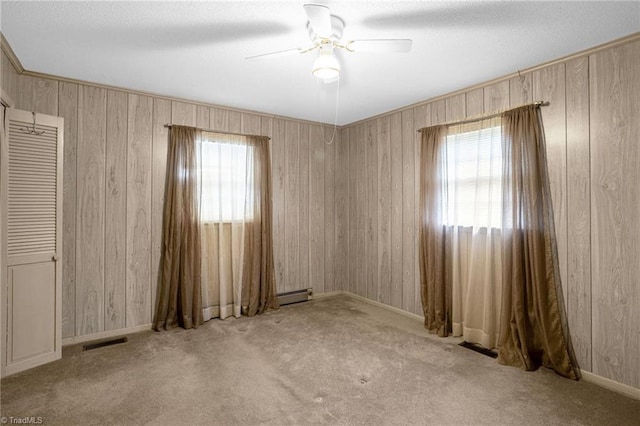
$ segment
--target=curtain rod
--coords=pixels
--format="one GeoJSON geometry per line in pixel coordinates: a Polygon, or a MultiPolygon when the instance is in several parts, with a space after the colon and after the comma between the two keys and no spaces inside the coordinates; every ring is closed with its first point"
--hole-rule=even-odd
{"type": "MultiPolygon", "coordinates": [[[[195,128],[202,131],[213,133],[232,135],[240,136],[253,137],[267,137],[271,141],[271,137],[260,135],[256,135],[239,133],[223,131],[216,130],[212,129],[201,128],[193,127],[195,128]]],[[[165,124],[164,127],[166,128],[170,128],[174,125],[170,124],[165,124]]],[[[187,127],[192,127],[194,126],[184,126],[187,127]]]]}
{"type": "Polygon", "coordinates": [[[430,127],[441,126],[447,126],[465,124],[472,123],[484,120],[493,118],[503,114],[505,112],[514,109],[520,108],[528,105],[541,106],[548,106],[550,103],[547,101],[538,101],[531,104],[527,104],[516,107],[503,110],[487,115],[482,115],[475,118],[459,120],[457,121],[445,122],[445,123],[428,126],[418,129],[417,132],[421,132],[422,130],[430,127]]]}

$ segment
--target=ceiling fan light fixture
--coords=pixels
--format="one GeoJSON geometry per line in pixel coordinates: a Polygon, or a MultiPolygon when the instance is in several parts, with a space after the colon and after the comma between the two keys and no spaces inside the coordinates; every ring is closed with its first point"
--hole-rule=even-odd
{"type": "Polygon", "coordinates": [[[330,52],[326,53],[322,51],[315,61],[312,70],[312,74],[316,77],[325,80],[331,79],[339,76],[340,70],[340,65],[338,61],[335,56],[330,52]]]}

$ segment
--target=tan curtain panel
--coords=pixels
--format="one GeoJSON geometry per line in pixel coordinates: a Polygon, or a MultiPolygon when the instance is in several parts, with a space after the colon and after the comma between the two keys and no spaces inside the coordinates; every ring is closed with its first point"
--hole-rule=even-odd
{"type": "Polygon", "coordinates": [[[419,258],[421,282],[421,297],[425,322],[425,329],[444,338],[448,335],[450,327],[448,323],[450,317],[451,301],[449,296],[451,291],[450,278],[447,268],[447,253],[446,234],[444,219],[444,187],[446,183],[444,179],[446,126],[435,126],[424,129],[421,136],[420,173],[420,186],[419,209],[420,213],[419,236],[419,258]]]}
{"type": "Polygon", "coordinates": [[[242,297],[242,305],[246,315],[251,316],[262,313],[268,309],[278,309],[273,251],[271,191],[271,163],[268,137],[254,136],[247,136],[247,142],[253,153],[251,162],[247,168],[247,173],[251,173],[252,177],[249,181],[253,182],[252,188],[247,188],[247,209],[252,209],[252,220],[248,222],[245,232],[242,297]]]}
{"type": "Polygon", "coordinates": [[[499,362],[531,370],[543,365],[567,377],[577,379],[580,375],[574,358],[565,317],[558,263],[552,203],[548,176],[544,135],[539,107],[531,105],[506,112],[502,115],[504,164],[503,175],[503,297],[499,362]]]}
{"type": "Polygon", "coordinates": [[[163,238],[160,281],[159,286],[156,312],[153,324],[153,330],[169,329],[178,326],[186,328],[194,328],[202,324],[200,238],[199,227],[199,206],[197,191],[199,175],[197,168],[197,143],[202,133],[197,129],[179,126],[171,126],[167,163],[167,176],[165,188],[165,201],[163,215],[163,238]]]}
{"type": "Polygon", "coordinates": [[[492,346],[497,342],[500,363],[531,370],[543,365],[567,377],[577,379],[580,375],[573,353],[564,310],[559,270],[543,128],[539,106],[529,105],[500,114],[499,119],[485,119],[421,129],[419,254],[422,302],[426,329],[441,336],[447,336],[451,331],[462,335],[467,340],[492,346]],[[478,200],[489,200],[487,205],[478,207],[478,200]],[[478,130],[479,138],[473,142],[471,134],[478,130]],[[482,162],[485,172],[474,173],[482,162]],[[475,198],[475,206],[467,201],[475,198]]]}

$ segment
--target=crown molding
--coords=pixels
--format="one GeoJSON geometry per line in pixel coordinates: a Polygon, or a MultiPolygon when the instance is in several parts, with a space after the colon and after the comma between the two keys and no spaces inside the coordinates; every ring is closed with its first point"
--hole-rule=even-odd
{"type": "Polygon", "coordinates": [[[2,32],[0,32],[0,46],[1,50],[5,53],[10,62],[18,74],[24,74],[25,70],[20,61],[11,47],[9,43],[2,32]]]}

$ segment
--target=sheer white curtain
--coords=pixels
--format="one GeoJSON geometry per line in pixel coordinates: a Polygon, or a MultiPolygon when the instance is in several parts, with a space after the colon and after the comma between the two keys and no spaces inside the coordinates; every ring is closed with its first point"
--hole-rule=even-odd
{"type": "Polygon", "coordinates": [[[452,327],[454,336],[462,336],[464,340],[490,348],[496,347],[498,342],[502,283],[501,255],[502,173],[503,168],[500,117],[449,127],[447,131],[443,176],[445,184],[444,207],[446,242],[452,253],[450,276],[452,285],[452,327]]]}
{"type": "Polygon", "coordinates": [[[254,151],[244,136],[204,132],[198,151],[198,162],[201,173],[199,187],[201,206],[202,299],[204,321],[218,317],[223,319],[231,316],[240,317],[242,292],[245,248],[245,233],[253,214],[253,175],[252,158],[254,151]]]}

